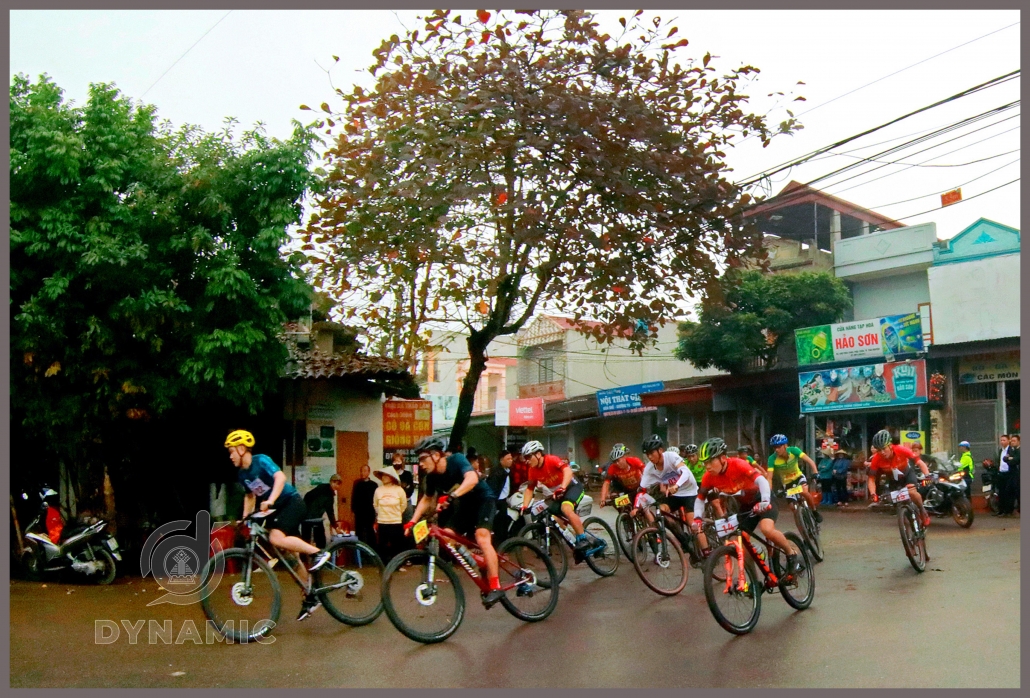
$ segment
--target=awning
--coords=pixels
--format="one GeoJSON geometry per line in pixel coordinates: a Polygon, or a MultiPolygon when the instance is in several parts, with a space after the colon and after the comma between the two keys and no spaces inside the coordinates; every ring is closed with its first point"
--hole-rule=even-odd
{"type": "Polygon", "coordinates": [[[711,403],[713,395],[711,386],[707,385],[696,386],[641,394],[640,398],[643,406],[652,407],[698,403],[711,403]]]}

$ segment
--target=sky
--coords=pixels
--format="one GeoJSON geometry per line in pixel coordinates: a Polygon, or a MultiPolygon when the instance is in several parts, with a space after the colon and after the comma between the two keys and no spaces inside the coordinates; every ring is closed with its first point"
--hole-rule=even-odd
{"type": "MultiPolygon", "coordinates": [[[[49,74],[72,101],[84,103],[90,82],[113,82],[128,96],[156,105],[161,117],[215,131],[229,115],[246,127],[261,121],[271,136],[286,137],[292,130],[291,120],[312,121],[312,113],[299,110],[300,104],[341,106],[333,87],[371,86],[372,51],[389,35],[422,26],[415,11],[141,11],[26,11],[11,11],[10,73],[49,74]]],[[[737,182],[1019,68],[1019,11],[704,11],[646,12],[672,20],[689,43],[676,56],[698,59],[710,51],[715,66],[727,70],[749,63],[762,71],[749,92],[754,110],[778,124],[792,108],[805,128],[793,136],[778,137],[764,150],[756,138],[727,153],[737,182]],[[804,102],[787,102],[767,94],[779,91],[806,97],[804,102]]],[[[853,172],[815,184],[817,188],[910,225],[934,222],[940,239],[950,238],[982,217],[1019,228],[1020,194],[1019,178],[1019,106],[895,155],[900,162],[843,183],[853,172]],[[941,209],[940,193],[961,185],[964,202],[941,209]],[[915,151],[955,139],[921,154],[915,151]]],[[[907,119],[839,149],[848,153],[822,157],[771,177],[764,193],[776,193],[791,180],[806,182],[911,138],[1019,99],[1019,78],[907,119]]],[[[612,34],[623,12],[601,11],[598,19],[612,34]]]]}

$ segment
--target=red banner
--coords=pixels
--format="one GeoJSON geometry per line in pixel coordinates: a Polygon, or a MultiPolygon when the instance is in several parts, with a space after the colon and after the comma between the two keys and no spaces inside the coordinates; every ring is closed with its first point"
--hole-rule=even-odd
{"type": "Polygon", "coordinates": [[[432,402],[427,400],[387,400],[383,405],[383,448],[387,450],[396,449],[410,449],[421,439],[432,434],[432,402]]]}
{"type": "Polygon", "coordinates": [[[538,427],[544,425],[544,402],[542,398],[529,398],[527,399],[505,400],[497,400],[495,408],[495,426],[526,427],[538,427]]]}

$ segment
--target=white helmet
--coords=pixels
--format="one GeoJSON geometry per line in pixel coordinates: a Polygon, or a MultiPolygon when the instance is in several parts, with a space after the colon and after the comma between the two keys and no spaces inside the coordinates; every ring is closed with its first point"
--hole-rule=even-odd
{"type": "Polygon", "coordinates": [[[616,443],[613,447],[609,455],[612,462],[614,462],[618,460],[628,454],[628,450],[625,445],[621,443],[616,443]]]}
{"type": "Polygon", "coordinates": [[[526,443],[522,448],[521,453],[524,458],[527,458],[535,453],[544,452],[544,447],[540,441],[533,440],[526,443]]]}

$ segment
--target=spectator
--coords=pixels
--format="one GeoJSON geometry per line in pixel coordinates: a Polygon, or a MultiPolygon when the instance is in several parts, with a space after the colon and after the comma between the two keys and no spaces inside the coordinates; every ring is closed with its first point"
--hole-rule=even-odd
{"type": "Polygon", "coordinates": [[[500,455],[498,465],[490,469],[487,478],[487,483],[492,491],[497,495],[497,506],[493,526],[493,541],[496,547],[509,537],[512,520],[508,514],[506,500],[513,491],[511,469],[514,458],[513,452],[509,450],[503,450],[500,455]]]}
{"type": "Polygon", "coordinates": [[[322,550],[326,544],[325,526],[321,520],[324,515],[328,517],[331,534],[335,535],[339,533],[334,505],[339,494],[343,487],[342,478],[337,474],[332,474],[329,482],[317,485],[303,496],[307,510],[306,519],[302,524],[302,536],[305,540],[310,541],[322,550]],[[317,524],[311,520],[320,519],[317,524]]]}
{"type": "Polygon", "coordinates": [[[376,514],[374,529],[378,539],[378,550],[385,566],[398,553],[404,549],[403,515],[406,507],[407,498],[400,484],[399,475],[393,466],[387,466],[376,471],[376,475],[383,484],[374,491],[373,504],[376,514]]]}
{"type": "Polygon", "coordinates": [[[524,483],[528,480],[528,464],[522,456],[520,451],[516,449],[514,453],[514,459],[511,468],[511,487],[516,490],[524,483]]]}
{"type": "Polygon", "coordinates": [[[963,441],[959,443],[960,459],[960,469],[963,474],[963,478],[967,487],[967,494],[971,499],[972,493],[972,487],[974,468],[974,464],[970,452],[971,447],[968,441],[963,441]]]}
{"type": "Polygon", "coordinates": [[[996,464],[997,471],[996,486],[999,496],[999,511],[991,515],[1002,516],[1004,509],[1004,497],[1008,487],[1010,466],[1007,460],[1010,446],[1010,436],[1004,433],[999,439],[1000,449],[996,464]]]}
{"type": "Polygon", "coordinates": [[[826,505],[833,504],[834,502],[832,487],[833,479],[833,461],[831,448],[825,448],[821,450],[822,457],[819,461],[817,466],[819,483],[822,494],[821,504],[826,505]]]}
{"type": "Polygon", "coordinates": [[[838,449],[834,454],[833,469],[832,467],[834,497],[837,507],[844,507],[848,506],[849,493],[848,492],[848,476],[852,463],[845,451],[838,449]]]}
{"type": "Polygon", "coordinates": [[[374,494],[378,486],[376,482],[369,478],[370,468],[367,464],[360,467],[360,478],[354,482],[351,495],[351,508],[355,517],[355,533],[361,541],[374,546],[376,540],[374,526],[376,517],[373,502],[374,494]]]}
{"type": "Polygon", "coordinates": [[[1020,464],[1020,439],[1019,435],[1014,434],[1009,436],[1009,446],[1003,460],[1007,468],[1004,486],[999,495],[999,515],[1004,517],[1013,516],[1015,499],[1018,495],[1020,464]]]}

